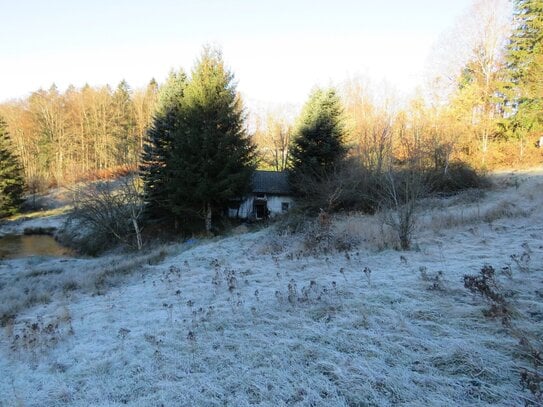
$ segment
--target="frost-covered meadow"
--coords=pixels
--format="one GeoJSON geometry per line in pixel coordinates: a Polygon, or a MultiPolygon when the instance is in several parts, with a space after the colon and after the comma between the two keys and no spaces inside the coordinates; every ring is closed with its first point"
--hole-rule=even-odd
{"type": "Polygon", "coordinates": [[[521,384],[521,374],[539,369],[536,350],[543,351],[543,171],[495,175],[495,187],[483,193],[472,191],[455,197],[422,201],[413,250],[405,252],[395,250],[394,232],[383,226],[380,216],[345,215],[334,219],[325,233],[317,227],[306,233],[288,234],[279,226],[224,238],[169,246],[140,255],[120,255],[97,259],[27,259],[0,262],[0,312],[3,316],[0,340],[0,406],[380,406],[524,406],[543,402],[521,384]],[[464,274],[476,275],[485,264],[495,267],[497,288],[507,306],[507,315],[488,312],[492,304],[464,287],[464,274]]]}

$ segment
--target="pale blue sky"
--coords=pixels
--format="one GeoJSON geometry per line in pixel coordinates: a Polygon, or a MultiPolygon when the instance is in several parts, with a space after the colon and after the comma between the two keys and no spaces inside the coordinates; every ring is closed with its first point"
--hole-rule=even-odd
{"type": "Polygon", "coordinates": [[[236,75],[240,90],[248,100],[277,103],[301,103],[313,86],[339,82],[350,76],[364,75],[375,81],[385,80],[402,91],[409,91],[419,84],[430,49],[441,33],[452,26],[456,18],[471,4],[471,0],[335,0],[327,1],[287,0],[267,1],[231,0],[175,1],[171,0],[133,1],[98,0],[90,1],[0,0],[2,19],[0,26],[0,100],[23,96],[40,87],[48,87],[53,81],[62,89],[71,83],[79,87],[87,82],[92,85],[115,84],[125,78],[133,88],[143,86],[153,77],[162,82],[169,69],[180,67],[190,69],[203,44],[212,43],[222,47],[226,61],[236,75]]]}

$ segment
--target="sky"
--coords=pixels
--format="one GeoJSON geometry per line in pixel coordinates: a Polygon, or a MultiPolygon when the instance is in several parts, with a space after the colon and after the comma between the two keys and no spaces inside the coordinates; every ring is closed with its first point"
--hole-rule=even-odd
{"type": "Polygon", "coordinates": [[[135,0],[48,0],[0,0],[3,18],[0,27],[0,101],[27,96],[30,92],[56,84],[61,90],[72,84],[79,87],[87,83],[93,86],[108,84],[114,86],[124,78],[133,89],[144,86],[153,78],[162,83],[170,69],[190,70],[205,44],[221,47],[226,62],[235,75],[239,90],[246,99],[255,103],[288,104],[302,104],[314,86],[328,86],[356,76],[366,77],[375,83],[386,83],[402,93],[411,92],[421,82],[431,49],[443,32],[450,28],[473,0],[276,0],[272,1],[242,0],[155,0],[151,1],[135,0]]]}

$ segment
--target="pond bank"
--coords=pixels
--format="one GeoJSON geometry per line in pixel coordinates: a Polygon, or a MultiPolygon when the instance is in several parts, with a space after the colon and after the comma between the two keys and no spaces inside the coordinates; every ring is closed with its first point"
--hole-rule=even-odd
{"type": "Polygon", "coordinates": [[[57,214],[59,215],[54,215],[38,217],[24,217],[14,220],[8,220],[0,221],[0,237],[7,235],[38,234],[52,234],[57,230],[61,228],[66,218],[66,214],[57,214]],[[35,233],[32,231],[42,231],[39,233],[35,233]]]}
{"type": "Polygon", "coordinates": [[[14,219],[8,219],[0,221],[0,260],[6,259],[15,259],[33,256],[66,257],[74,256],[75,252],[56,241],[54,237],[56,231],[60,229],[65,221],[67,214],[66,208],[54,209],[56,210],[34,212],[20,215],[14,219]]]}

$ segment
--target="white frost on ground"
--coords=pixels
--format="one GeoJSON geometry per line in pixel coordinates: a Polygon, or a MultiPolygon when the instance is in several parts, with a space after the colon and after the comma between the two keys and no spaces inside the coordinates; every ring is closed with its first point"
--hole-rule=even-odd
{"type": "MultiPolygon", "coordinates": [[[[376,250],[382,244],[376,217],[356,216],[336,220],[336,227],[358,234],[362,243],[351,251],[306,254],[300,236],[278,236],[269,229],[206,243],[167,257],[157,265],[143,264],[105,289],[75,288],[51,295],[50,302],[22,310],[2,328],[0,339],[0,406],[122,406],[390,406],[521,406],[533,396],[519,385],[519,368],[530,364],[522,357],[518,343],[497,320],[482,315],[487,305],[463,287],[463,274],[476,274],[486,262],[498,270],[510,263],[511,277],[499,273],[499,281],[515,311],[513,321],[535,344],[543,343],[543,275],[541,249],[543,245],[543,174],[538,172],[501,177],[500,186],[478,201],[467,195],[441,200],[429,200],[421,217],[413,251],[376,250]],[[521,272],[509,256],[522,253],[528,247],[531,252],[527,270],[521,272]]],[[[35,264],[30,260],[0,267],[2,294],[36,277],[42,281],[48,274],[53,282],[66,274],[84,288],[82,273],[92,273],[105,266],[106,260],[87,260],[35,264]]]]}

